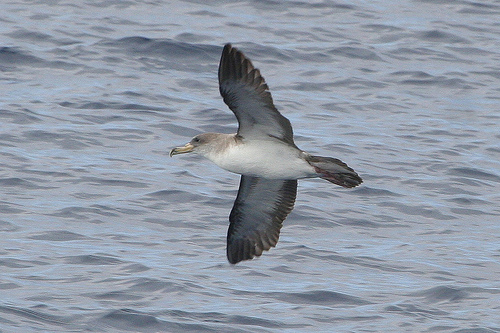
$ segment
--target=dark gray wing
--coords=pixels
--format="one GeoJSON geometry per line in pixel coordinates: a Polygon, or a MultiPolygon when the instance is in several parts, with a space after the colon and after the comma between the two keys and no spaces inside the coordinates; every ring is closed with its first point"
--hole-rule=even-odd
{"type": "Polygon", "coordinates": [[[268,86],[258,70],[252,64],[240,51],[226,43],[223,50],[219,67],[219,89],[224,101],[237,117],[239,123],[238,134],[244,138],[255,139],[269,139],[269,137],[277,138],[288,143],[293,145],[293,133],[291,125],[288,119],[281,115],[274,105],[268,86]]]}
{"type": "Polygon", "coordinates": [[[276,245],[283,222],[293,208],[297,190],[297,180],[290,180],[268,179],[242,175],[238,194],[229,218],[230,222],[227,238],[227,257],[230,263],[235,264],[243,260],[251,259],[255,256],[260,256],[264,250],[268,250],[276,245]]]}

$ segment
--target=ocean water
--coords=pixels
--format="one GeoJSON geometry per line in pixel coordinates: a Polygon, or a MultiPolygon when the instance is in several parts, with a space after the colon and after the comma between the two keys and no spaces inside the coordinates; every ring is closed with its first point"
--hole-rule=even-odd
{"type": "Polygon", "coordinates": [[[0,20],[0,332],[423,332],[500,333],[500,3],[492,1],[237,1],[13,1],[2,4],[0,20]],[[271,89],[277,107],[293,123],[297,146],[311,153],[343,159],[365,179],[363,185],[348,191],[320,179],[300,180],[296,207],[284,224],[278,246],[257,259],[232,266],[224,258],[228,216],[238,189],[239,178],[195,156],[168,157],[169,150],[203,131],[235,132],[237,122],[218,94],[217,69],[222,46],[229,41],[242,50],[261,71],[271,89]]]}

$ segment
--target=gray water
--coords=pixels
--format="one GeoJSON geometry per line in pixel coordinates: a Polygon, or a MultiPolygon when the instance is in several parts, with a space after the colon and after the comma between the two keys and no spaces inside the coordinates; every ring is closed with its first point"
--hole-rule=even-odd
{"type": "Polygon", "coordinates": [[[500,3],[496,1],[313,1],[309,2],[241,1],[63,1],[13,1],[0,5],[0,97],[0,332],[500,332],[500,3]],[[223,44],[229,42],[244,51],[266,78],[278,109],[292,121],[298,146],[311,153],[340,158],[356,170],[366,182],[356,189],[346,190],[320,179],[300,180],[296,207],[285,223],[278,246],[257,259],[232,266],[225,259],[225,240],[229,216],[240,178],[194,156],[168,157],[169,148],[186,143],[193,135],[204,131],[235,132],[237,122],[218,94],[217,67],[223,44]]]}

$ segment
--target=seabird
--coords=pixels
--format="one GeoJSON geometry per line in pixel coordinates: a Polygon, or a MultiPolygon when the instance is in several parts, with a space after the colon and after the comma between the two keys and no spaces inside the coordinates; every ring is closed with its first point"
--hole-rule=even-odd
{"type": "Polygon", "coordinates": [[[298,148],[294,143],[292,127],[289,120],[280,113],[274,105],[269,88],[260,72],[242,52],[227,43],[223,49],[218,71],[219,89],[224,101],[236,116],[239,124],[238,130],[236,134],[205,133],[197,135],[185,146],[173,148],[170,152],[170,156],[192,152],[202,155],[224,169],[241,175],[240,187],[229,218],[230,223],[227,238],[227,259],[232,264],[254,258],[277,244],[282,223],[293,208],[297,190],[297,179],[319,177],[346,188],[351,188],[361,184],[362,180],[355,171],[339,159],[312,155],[298,148]]]}

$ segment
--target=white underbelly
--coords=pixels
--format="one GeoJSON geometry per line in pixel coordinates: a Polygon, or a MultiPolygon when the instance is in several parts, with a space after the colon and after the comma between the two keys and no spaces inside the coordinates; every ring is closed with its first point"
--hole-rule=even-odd
{"type": "Polygon", "coordinates": [[[273,179],[296,179],[312,177],[316,176],[314,169],[307,161],[300,157],[301,152],[296,149],[285,144],[267,141],[253,141],[249,143],[240,144],[229,147],[225,153],[215,156],[208,157],[220,167],[234,173],[273,179]]]}

